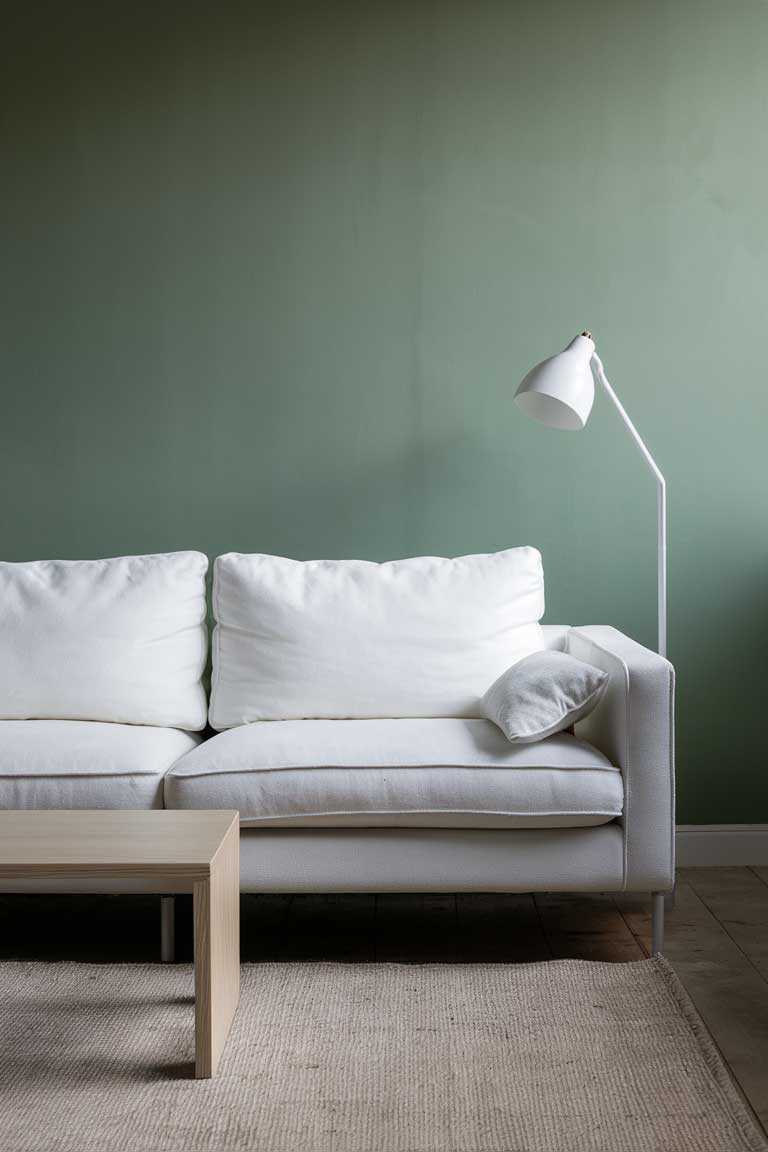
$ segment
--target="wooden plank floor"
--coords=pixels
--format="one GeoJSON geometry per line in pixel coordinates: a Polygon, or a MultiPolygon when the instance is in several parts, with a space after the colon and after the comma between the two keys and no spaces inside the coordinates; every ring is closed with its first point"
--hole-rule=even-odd
{"type": "MultiPolygon", "coordinates": [[[[242,960],[299,960],[522,963],[566,957],[613,962],[642,959],[650,949],[650,900],[637,895],[428,895],[244,896],[241,900],[242,960]]],[[[668,910],[665,953],[679,975],[752,1108],[768,1130],[768,868],[679,869],[674,908],[668,910]]],[[[0,901],[0,959],[81,960],[95,963],[158,960],[159,903],[156,897],[1,896],[0,901]]],[[[192,959],[191,900],[177,898],[177,950],[180,959],[192,959]]]]}

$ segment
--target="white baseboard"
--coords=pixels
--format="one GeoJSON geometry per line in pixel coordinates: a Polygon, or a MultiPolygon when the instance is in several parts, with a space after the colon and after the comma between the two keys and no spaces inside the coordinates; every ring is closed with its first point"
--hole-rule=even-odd
{"type": "Polygon", "coordinates": [[[676,863],[678,867],[768,865],[768,824],[722,824],[718,825],[676,825],[676,863]]]}

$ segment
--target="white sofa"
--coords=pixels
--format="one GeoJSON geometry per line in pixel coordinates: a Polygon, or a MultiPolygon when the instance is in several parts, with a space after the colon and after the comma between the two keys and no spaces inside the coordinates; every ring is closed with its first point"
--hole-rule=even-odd
{"type": "Polygon", "coordinates": [[[530,548],[486,556],[392,562],[299,562],[231,554],[216,561],[213,596],[215,618],[210,724],[220,731],[203,741],[206,711],[201,679],[206,651],[204,557],[196,553],[31,565],[0,564],[0,806],[4,808],[107,807],[238,808],[241,820],[241,886],[246,892],[639,891],[654,893],[654,944],[660,950],[664,892],[674,884],[674,674],[670,663],[609,627],[539,626],[544,606],[540,556],[530,548]],[[610,674],[607,688],[595,710],[575,728],[530,745],[514,745],[481,713],[481,695],[509,664],[541,647],[564,650],[610,674]]]}

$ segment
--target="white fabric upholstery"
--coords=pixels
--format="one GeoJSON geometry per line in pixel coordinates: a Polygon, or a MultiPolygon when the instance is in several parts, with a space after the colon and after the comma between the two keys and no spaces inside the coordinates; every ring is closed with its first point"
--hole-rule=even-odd
{"type": "Polygon", "coordinates": [[[598,750],[564,733],[537,744],[514,747],[490,721],[453,719],[401,719],[390,720],[258,722],[219,734],[176,763],[165,780],[166,807],[238,808],[242,825],[326,825],[478,827],[568,827],[603,824],[621,815],[623,799],[621,775],[598,750]]]}
{"type": "Polygon", "coordinates": [[[163,778],[166,771],[175,761],[196,746],[200,737],[177,729],[78,721],[30,720],[26,721],[0,721],[0,809],[163,808],[163,778]]]}
{"type": "Polygon", "coordinates": [[[570,630],[569,626],[565,625],[561,625],[541,624],[543,642],[546,650],[562,651],[566,651],[568,634],[570,630]]]}
{"type": "Polygon", "coordinates": [[[625,888],[637,890],[664,890],[673,886],[674,874],[674,669],[669,662],[610,627],[595,626],[572,629],[567,640],[570,653],[610,673],[608,688],[594,711],[576,726],[578,734],[598,747],[622,771],[625,793],[624,830],[625,864],[625,888]]]}
{"type": "Polygon", "coordinates": [[[484,714],[499,727],[510,742],[521,744],[536,742],[573,726],[595,707],[610,678],[607,673],[564,652],[543,651],[524,658],[505,671],[486,693],[483,699],[484,714]]]}
{"type": "Polygon", "coordinates": [[[198,730],[206,725],[206,699],[201,680],[207,653],[205,585],[207,558],[196,551],[84,561],[51,560],[28,563],[0,563],[0,719],[71,719],[151,725],[198,730]]]}
{"type": "Polygon", "coordinates": [[[272,556],[227,554],[215,561],[213,601],[215,619],[210,724],[220,730],[256,720],[393,717],[480,717],[480,698],[497,677],[517,659],[545,647],[539,622],[545,606],[541,555],[533,548],[519,548],[493,554],[451,559],[424,557],[378,564],[362,561],[296,561],[272,556]]]}
{"type": "Polygon", "coordinates": [[[595,891],[620,890],[623,878],[623,836],[618,822],[596,828],[504,831],[441,829],[340,829],[244,830],[241,836],[241,890],[249,892],[467,892],[595,891]]]}

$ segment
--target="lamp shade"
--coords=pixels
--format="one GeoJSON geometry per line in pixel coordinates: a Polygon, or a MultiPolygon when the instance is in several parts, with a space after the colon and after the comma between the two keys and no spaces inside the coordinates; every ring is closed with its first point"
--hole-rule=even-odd
{"type": "Polygon", "coordinates": [[[565,430],[582,430],[587,422],[594,400],[594,382],[591,369],[591,359],[596,346],[588,333],[583,333],[571,341],[563,351],[539,363],[525,377],[519,386],[514,400],[526,414],[552,427],[565,430]]]}

